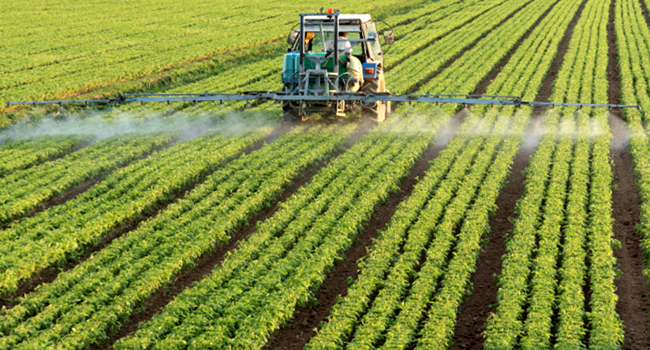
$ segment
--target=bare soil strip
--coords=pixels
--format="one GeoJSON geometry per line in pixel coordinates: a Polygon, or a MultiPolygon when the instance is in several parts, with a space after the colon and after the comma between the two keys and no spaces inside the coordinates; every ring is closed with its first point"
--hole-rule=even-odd
{"type": "Polygon", "coordinates": [[[417,183],[425,174],[429,167],[429,162],[435,158],[457,131],[465,116],[464,110],[455,115],[438,137],[435,144],[431,145],[419,161],[414,164],[409,175],[400,185],[400,190],[390,195],[387,201],[376,208],[373,217],[367,225],[363,233],[358,236],[358,241],[345,253],[344,258],[336,263],[314,297],[318,303],[312,307],[298,307],[294,312],[293,319],[274,333],[264,349],[302,349],[316,333],[314,330],[319,327],[320,323],[326,320],[339,295],[344,298],[347,293],[348,286],[347,282],[349,278],[356,280],[359,273],[358,260],[367,255],[369,249],[378,235],[378,231],[384,229],[394,214],[399,203],[409,196],[417,183]]]}
{"type": "Polygon", "coordinates": [[[485,237],[488,241],[480,255],[477,264],[477,269],[472,278],[473,293],[467,296],[461,305],[452,343],[450,349],[482,349],[484,327],[488,317],[497,303],[497,295],[498,287],[495,283],[493,276],[501,273],[502,259],[506,252],[506,239],[513,226],[510,218],[514,217],[516,204],[521,197],[525,188],[523,171],[527,167],[530,156],[534,153],[541,136],[537,132],[541,129],[537,126],[543,117],[535,116],[531,122],[525,135],[526,143],[522,146],[514,160],[508,182],[497,199],[498,209],[495,215],[490,218],[490,231],[485,237]]]}
{"type": "Polygon", "coordinates": [[[89,141],[81,143],[68,152],[49,158],[46,160],[42,162],[35,164],[32,165],[24,169],[28,169],[39,165],[47,162],[51,162],[65,157],[75,152],[93,145],[97,140],[95,139],[90,139],[89,141]]]}
{"type": "MultiPolygon", "coordinates": [[[[569,42],[574,29],[583,11],[587,1],[584,0],[569,25],[558,47],[558,51],[554,60],[548,72],[536,97],[536,101],[543,102],[549,102],[552,92],[554,83],[559,73],[559,71],[563,63],[564,57],[568,49],[569,42]]],[[[532,115],[539,115],[543,114],[546,108],[541,106],[535,108],[532,115]]]]}
{"type": "MultiPolygon", "coordinates": [[[[607,73],[608,81],[608,103],[613,104],[619,104],[621,100],[621,84],[619,79],[618,54],[616,43],[615,18],[615,1],[611,1],[609,12],[610,15],[607,27],[608,35],[608,69],[607,73]]],[[[616,111],[610,111],[610,113],[616,113],[617,117],[621,115],[616,111]]],[[[627,137],[627,135],[618,135],[621,136],[627,137]]]]}
{"type": "Polygon", "coordinates": [[[648,9],[646,5],[643,0],[640,0],[641,7],[642,11],[642,13],[645,19],[648,26],[650,26],[650,16],[648,12],[648,9]]]}
{"type": "Polygon", "coordinates": [[[5,229],[10,228],[11,224],[20,220],[31,217],[52,207],[63,204],[75,198],[96,184],[101,182],[112,173],[118,170],[126,167],[133,163],[148,157],[154,152],[159,152],[170,147],[178,141],[173,141],[165,145],[157,148],[151,151],[146,153],[139,157],[114,169],[105,171],[92,178],[85,181],[42,203],[38,206],[32,209],[23,215],[20,216],[0,225],[0,229],[5,229]]]}
{"type": "MultiPolygon", "coordinates": [[[[102,238],[99,244],[89,248],[83,252],[80,257],[71,256],[65,261],[60,262],[59,266],[53,266],[42,271],[21,284],[16,292],[5,295],[0,297],[0,307],[12,308],[17,302],[16,298],[32,292],[41,284],[50,283],[55,280],[58,274],[69,270],[82,263],[95,253],[106,247],[115,239],[120,237],[137,228],[140,223],[153,217],[166,208],[170,204],[183,197],[196,186],[203,182],[210,175],[208,174],[199,179],[191,185],[187,186],[179,191],[180,195],[170,198],[166,201],[142,213],[138,219],[129,221],[114,229],[102,238]]],[[[284,124],[277,128],[268,136],[264,139],[254,144],[247,152],[251,152],[260,148],[266,143],[269,143],[276,139],[285,132],[289,130],[291,126],[287,124],[284,124]]],[[[236,158],[246,152],[243,152],[235,157],[236,158]]],[[[90,187],[91,183],[86,185],[90,187]]]]}
{"type": "Polygon", "coordinates": [[[640,221],[640,206],[641,202],[634,178],[632,156],[628,150],[627,131],[625,121],[612,114],[610,121],[614,139],[611,155],[614,162],[613,200],[613,214],[614,222],[613,229],[615,238],[621,242],[621,248],[615,251],[615,256],[620,269],[620,277],[615,280],[618,298],[616,310],[623,322],[625,328],[623,349],[650,349],[650,305],[648,279],[642,274],[645,267],[642,248],[640,247],[641,237],[636,231],[635,225],[640,221]]]}
{"type": "MultiPolygon", "coordinates": [[[[645,267],[642,249],[640,245],[641,237],[636,231],[636,225],[640,220],[640,209],[641,201],[635,182],[633,160],[628,148],[629,135],[625,122],[621,119],[619,111],[612,111],[609,120],[610,127],[613,133],[611,156],[614,162],[613,173],[614,177],[612,194],[614,223],[613,228],[615,238],[621,242],[621,249],[615,251],[615,256],[621,272],[619,278],[615,281],[617,292],[619,298],[616,310],[623,322],[625,328],[623,349],[650,349],[650,305],[648,279],[642,274],[645,267]]],[[[615,4],[613,0],[610,9],[610,20],[608,24],[609,57],[608,76],[608,89],[609,103],[618,104],[621,98],[615,28],[614,23],[615,4]]],[[[647,20],[647,12],[643,10],[647,20]]]]}

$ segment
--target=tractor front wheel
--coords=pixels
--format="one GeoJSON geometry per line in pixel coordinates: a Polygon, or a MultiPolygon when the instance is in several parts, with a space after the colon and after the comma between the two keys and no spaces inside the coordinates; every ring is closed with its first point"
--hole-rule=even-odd
{"type": "MultiPolygon", "coordinates": [[[[376,123],[382,123],[390,112],[391,108],[390,102],[378,102],[371,108],[362,108],[362,119],[369,119],[376,123]]],[[[381,92],[387,92],[385,85],[384,75],[382,71],[379,75],[376,80],[368,81],[365,83],[361,89],[361,91],[367,93],[367,94],[381,92]]]]}

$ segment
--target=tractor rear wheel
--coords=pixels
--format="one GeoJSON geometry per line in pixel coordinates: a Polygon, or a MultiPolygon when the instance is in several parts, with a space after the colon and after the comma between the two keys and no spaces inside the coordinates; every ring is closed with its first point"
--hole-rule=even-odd
{"type": "Polygon", "coordinates": [[[301,116],[298,113],[298,109],[292,107],[290,102],[289,101],[285,101],[284,100],[282,109],[283,111],[283,118],[284,122],[288,122],[292,123],[301,122],[302,120],[301,116]]]}
{"type": "MultiPolygon", "coordinates": [[[[362,108],[362,119],[369,119],[376,123],[382,123],[390,112],[391,108],[390,102],[378,102],[371,108],[362,108]]],[[[361,91],[367,93],[367,94],[381,92],[387,92],[385,85],[385,81],[383,72],[381,72],[376,80],[368,81],[365,83],[361,89],[361,91]]]]}

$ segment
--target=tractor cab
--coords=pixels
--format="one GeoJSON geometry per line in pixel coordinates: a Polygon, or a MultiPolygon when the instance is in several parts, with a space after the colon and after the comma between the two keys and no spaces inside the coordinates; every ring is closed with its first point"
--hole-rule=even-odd
{"type": "MultiPolygon", "coordinates": [[[[291,31],[288,38],[289,48],[283,62],[282,79],[285,93],[308,97],[301,101],[288,101],[283,104],[284,121],[299,121],[311,114],[318,113],[327,116],[343,116],[354,110],[360,110],[379,122],[383,121],[390,107],[385,103],[379,103],[372,106],[361,105],[358,101],[319,101],[317,96],[329,96],[333,94],[366,94],[387,93],[383,71],[384,53],[377,28],[377,24],[369,14],[340,14],[338,10],[329,9],[326,13],[318,13],[300,14],[299,28],[291,31]]],[[[384,33],[385,44],[393,44],[392,29],[384,33]]]]}

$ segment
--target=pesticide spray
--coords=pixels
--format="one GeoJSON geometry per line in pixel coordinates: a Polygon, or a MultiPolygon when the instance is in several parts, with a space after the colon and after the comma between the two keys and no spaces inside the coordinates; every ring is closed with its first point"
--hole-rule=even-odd
{"type": "Polygon", "coordinates": [[[30,138],[48,136],[77,135],[87,135],[98,141],[109,137],[127,134],[145,134],[159,132],[175,132],[179,134],[178,141],[187,141],[203,135],[209,130],[238,132],[270,124],[270,118],[262,113],[254,112],[231,112],[224,114],[212,114],[208,113],[196,114],[189,114],[178,112],[168,115],[154,111],[136,113],[125,111],[117,111],[108,119],[99,113],[81,114],[74,114],[64,117],[48,115],[35,122],[22,121],[0,131],[0,144],[30,138]]]}

